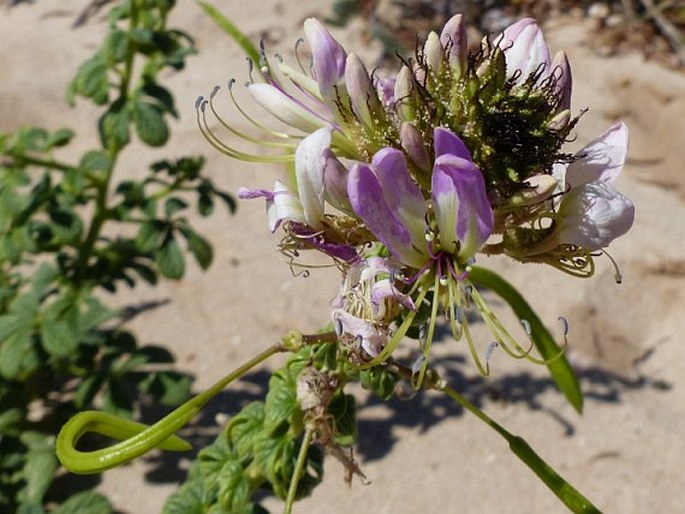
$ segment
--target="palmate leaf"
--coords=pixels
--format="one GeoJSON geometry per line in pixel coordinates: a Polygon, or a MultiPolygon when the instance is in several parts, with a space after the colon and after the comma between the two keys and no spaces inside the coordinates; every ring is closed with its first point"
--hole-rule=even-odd
{"type": "Polygon", "coordinates": [[[572,406],[581,414],[583,406],[583,398],[578,379],[566,356],[560,354],[563,350],[557,345],[553,337],[533,310],[518,291],[510,284],[494,272],[474,266],[469,274],[469,278],[474,284],[486,287],[498,295],[509,304],[519,319],[527,320],[531,329],[531,337],[537,349],[543,358],[549,361],[547,365],[554,381],[572,406]]]}

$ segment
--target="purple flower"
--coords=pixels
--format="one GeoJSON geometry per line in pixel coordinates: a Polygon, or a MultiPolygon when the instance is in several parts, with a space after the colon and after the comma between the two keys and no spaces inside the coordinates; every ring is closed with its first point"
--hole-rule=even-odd
{"type": "MultiPolygon", "coordinates": [[[[351,166],[348,188],[350,202],[355,212],[394,256],[413,268],[421,268],[435,256],[435,249],[427,244],[426,236],[427,204],[419,188],[410,176],[404,154],[394,148],[384,148],[374,155],[371,165],[360,163],[351,166]]],[[[431,202],[441,251],[455,256],[463,263],[473,256],[489,237],[493,226],[493,214],[486,194],[483,176],[472,161],[468,150],[460,138],[445,128],[439,127],[434,130],[434,142],[436,157],[432,174],[431,202]]]]}

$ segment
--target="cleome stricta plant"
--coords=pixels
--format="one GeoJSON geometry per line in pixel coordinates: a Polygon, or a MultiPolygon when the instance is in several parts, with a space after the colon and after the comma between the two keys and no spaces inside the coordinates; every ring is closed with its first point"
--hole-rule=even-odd
{"type": "Polygon", "coordinates": [[[341,272],[340,292],[332,304],[330,325],[319,334],[292,333],[151,427],[127,423],[94,412],[77,415],[63,427],[58,443],[58,456],[72,472],[98,472],[126,462],[153,448],[183,450],[186,444],[174,434],[212,397],[233,380],[277,352],[292,352],[287,365],[273,374],[265,400],[252,403],[231,419],[215,443],[202,450],[184,485],[168,501],[164,512],[265,512],[252,498],[264,486],[285,500],[284,513],[321,481],[323,453],[341,460],[349,477],[363,475],[351,451],[356,437],[356,405],[345,386],[356,381],[385,399],[394,395],[398,382],[407,381],[415,389],[438,389],[497,431],[514,452],[574,512],[600,512],[594,505],[546,464],[523,439],[507,431],[446,383],[431,365],[431,348],[438,324],[446,323],[454,340],[464,345],[481,375],[490,374],[489,359],[495,350],[547,367],[565,397],[581,412],[582,398],[576,377],[565,356],[568,322],[562,320],[563,339],[559,345],[518,291],[501,276],[477,264],[481,255],[503,254],[522,264],[542,263],[579,278],[592,277],[597,257],[606,256],[621,276],[605,247],[632,228],[635,206],[613,186],[626,158],[629,131],[622,122],[609,128],[576,154],[564,150],[581,115],[571,109],[572,80],[570,63],[563,52],[552,55],[535,20],[525,19],[482,41],[475,52],[469,52],[463,18],[456,14],[439,32],[431,32],[411,59],[400,59],[397,69],[370,72],[359,56],[347,53],[318,19],[306,19],[303,32],[312,60],[303,63],[299,42],[293,66],[252,46],[234,25],[209,4],[201,4],[249,54],[252,64],[246,89],[253,101],[264,109],[265,117],[255,118],[235,99],[235,80],[196,101],[198,127],[210,144],[230,158],[253,162],[282,162],[290,168],[289,180],[276,180],[273,190],[241,188],[239,198],[265,201],[268,229],[283,234],[278,247],[292,266],[308,270],[301,256],[308,251],[326,254],[341,272]],[[527,337],[520,342],[504,324],[482,294],[485,287],[512,307],[527,337]],[[88,429],[122,439],[119,444],[93,452],[79,452],[73,445],[88,429]],[[405,340],[413,340],[415,360],[407,363],[396,357],[396,348],[405,340]],[[485,323],[493,339],[477,341],[470,328],[475,319],[485,323]],[[221,113],[214,101],[220,93],[229,95],[235,112],[221,113]],[[230,122],[236,115],[245,117],[254,130],[248,133],[230,122]],[[245,150],[256,143],[274,150],[264,155],[245,150]]]}

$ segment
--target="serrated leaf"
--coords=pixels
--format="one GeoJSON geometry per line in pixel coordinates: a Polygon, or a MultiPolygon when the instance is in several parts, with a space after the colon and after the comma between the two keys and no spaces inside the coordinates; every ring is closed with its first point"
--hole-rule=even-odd
{"type": "Polygon", "coordinates": [[[266,397],[264,428],[267,434],[272,435],[281,430],[284,425],[291,425],[294,416],[301,417],[302,413],[296,395],[296,380],[284,369],[280,369],[272,375],[269,381],[269,390],[266,397]]]}
{"type": "Polygon", "coordinates": [[[133,105],[133,109],[134,121],[137,133],[141,140],[148,145],[154,147],[158,147],[163,145],[167,142],[169,135],[169,130],[162,111],[158,106],[142,100],[136,100],[133,105]]]}
{"type": "Polygon", "coordinates": [[[67,501],[59,506],[52,514],[112,514],[113,510],[112,506],[108,500],[102,495],[93,491],[85,491],[71,496],[67,501]]]}
{"type": "Polygon", "coordinates": [[[243,468],[239,461],[235,460],[227,460],[216,478],[219,484],[218,501],[219,505],[229,512],[238,512],[246,507],[250,497],[251,487],[250,482],[246,476],[243,468]]]}
{"type": "Polygon", "coordinates": [[[185,483],[166,499],[163,509],[162,514],[207,514],[207,506],[204,501],[206,497],[204,482],[201,480],[193,480],[185,483]]]}
{"type": "Polygon", "coordinates": [[[264,402],[259,401],[255,401],[246,406],[235,416],[230,421],[226,427],[225,433],[229,443],[237,453],[240,459],[248,459],[252,457],[253,453],[253,446],[257,438],[263,429],[265,410],[264,402]]]}
{"type": "Polygon", "coordinates": [[[159,268],[161,274],[165,277],[171,279],[179,279],[183,277],[185,270],[185,260],[182,251],[173,236],[168,236],[160,248],[155,254],[155,260],[159,268]]]}

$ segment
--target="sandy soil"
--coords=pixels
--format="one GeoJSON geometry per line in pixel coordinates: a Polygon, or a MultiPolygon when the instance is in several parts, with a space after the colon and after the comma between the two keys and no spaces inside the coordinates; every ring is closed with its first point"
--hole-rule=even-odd
{"type": "MultiPolygon", "coordinates": [[[[681,175],[685,141],[685,76],[649,63],[636,54],[612,59],[596,57],[582,44],[584,28],[562,19],[546,27],[550,46],[568,51],[574,72],[574,106],[591,108],[579,125],[576,148],[620,118],[631,128],[631,153],[620,187],[637,204],[637,219],[633,231],[611,247],[624,275],[624,284],[615,285],[609,260],[600,259],[598,275],[585,282],[549,269],[484,258],[480,263],[506,273],[551,325],[562,314],[571,324],[569,355],[577,365],[586,397],[585,414],[577,416],[538,367],[495,356],[492,376],[484,381],[467,362],[463,348],[447,340],[436,348],[437,366],[503,425],[527,439],[549,463],[605,511],[625,514],[678,512],[685,503],[682,466],[685,458],[685,349],[680,338],[685,308],[685,181],[681,175]]],[[[416,513],[420,512],[503,513],[547,513],[566,512],[553,495],[513,457],[500,439],[470,415],[465,415],[436,394],[422,394],[412,400],[383,404],[361,393],[360,439],[357,454],[370,483],[345,486],[341,466],[329,459],[325,483],[297,508],[298,512],[416,513]]],[[[121,304],[170,299],[170,303],[136,318],[131,325],[143,341],[167,345],[176,353],[181,367],[197,375],[196,388],[205,386],[294,327],[310,331],[328,322],[328,302],[336,293],[338,278],[335,269],[316,270],[309,279],[293,278],[268,233],[261,202],[245,202],[233,218],[220,214],[198,223],[215,246],[216,262],[206,274],[192,267],[181,282],[123,292],[113,300],[121,304]]],[[[75,155],[94,144],[93,123],[98,111],[82,102],[72,111],[64,105],[64,89],[75,68],[97,45],[106,26],[100,18],[75,31],[69,26],[89,1],[40,0],[34,4],[0,10],[0,30],[4,50],[0,55],[0,131],[31,123],[54,129],[68,124],[81,134],[72,149],[75,155]]],[[[242,54],[192,2],[180,2],[172,23],[195,35],[200,52],[181,75],[169,75],[182,117],[164,156],[204,153],[212,176],[225,188],[235,192],[239,186],[270,187],[279,170],[230,161],[212,151],[195,128],[193,106],[196,97],[232,77],[242,80],[247,72],[242,54]]],[[[104,475],[100,486],[123,514],[157,513],[188,465],[187,459],[155,456],[104,475]]],[[[216,2],[245,32],[255,36],[266,30],[273,50],[288,55],[307,15],[327,15],[331,2],[262,0],[258,5],[247,2],[216,2]]],[[[262,392],[265,374],[263,369],[239,389],[233,389],[212,405],[213,412],[230,411],[262,392]]],[[[141,175],[141,165],[160,153],[136,148],[126,155],[121,174],[141,175]]],[[[353,26],[338,34],[349,49],[373,55],[374,49],[363,49],[353,26]]],[[[206,415],[196,434],[211,432],[212,415],[206,415]]],[[[278,502],[269,500],[266,505],[277,513],[278,502]]]]}

